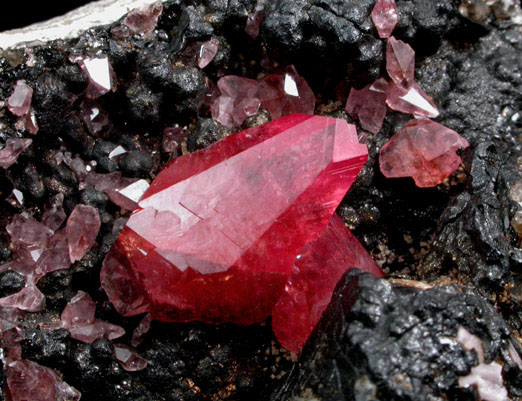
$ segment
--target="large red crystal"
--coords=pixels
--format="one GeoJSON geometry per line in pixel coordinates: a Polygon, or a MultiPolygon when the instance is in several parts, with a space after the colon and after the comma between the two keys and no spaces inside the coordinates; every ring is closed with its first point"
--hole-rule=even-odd
{"type": "Polygon", "coordinates": [[[274,306],[281,296],[298,254],[305,245],[315,240],[327,225],[336,208],[367,159],[367,148],[358,142],[355,127],[342,120],[324,117],[294,114],[262,126],[246,130],[225,138],[207,149],[175,159],[157,176],[124,227],[104,263],[101,274],[101,284],[119,313],[129,316],[149,311],[153,319],[175,321],[231,322],[244,325],[261,321],[271,314],[274,306]]]}
{"type": "Polygon", "coordinates": [[[341,218],[334,214],[327,226],[316,240],[306,245],[299,254],[285,287],[283,294],[276,304],[272,314],[272,324],[274,332],[279,342],[286,348],[294,353],[298,353],[304,344],[329,303],[336,284],[345,272],[354,267],[367,271],[379,277],[384,276],[381,269],[344,224],[341,218]]]}

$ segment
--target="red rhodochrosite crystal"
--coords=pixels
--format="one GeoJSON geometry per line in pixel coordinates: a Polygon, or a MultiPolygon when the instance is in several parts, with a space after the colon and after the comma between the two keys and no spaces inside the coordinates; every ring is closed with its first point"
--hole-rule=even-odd
{"type": "Polygon", "coordinates": [[[315,240],[325,228],[336,208],[367,159],[366,147],[358,142],[355,128],[344,121],[332,118],[296,114],[227,137],[207,149],[172,160],[153,182],[126,224],[104,262],[101,274],[101,283],[110,300],[119,312],[127,316],[150,312],[153,319],[176,321],[231,322],[244,325],[261,321],[271,314],[273,307],[281,296],[297,256],[306,244],[315,240]]]}
{"type": "Polygon", "coordinates": [[[7,99],[7,106],[10,112],[17,116],[22,116],[28,113],[30,109],[32,98],[33,93],[33,89],[27,85],[26,80],[18,80],[14,88],[12,95],[7,99]]]}
{"type": "Polygon", "coordinates": [[[397,24],[398,20],[397,6],[396,5],[395,0],[378,0],[375,5],[371,13],[371,17],[380,37],[383,38],[389,38],[394,29],[397,24]]]}
{"type": "Polygon", "coordinates": [[[245,28],[245,32],[253,39],[257,39],[259,35],[260,26],[263,20],[264,16],[264,11],[266,3],[266,0],[257,0],[254,11],[253,13],[249,13],[246,24],[245,28]]]}
{"type": "Polygon", "coordinates": [[[456,132],[435,122],[425,119],[414,119],[409,122],[381,148],[379,158],[381,172],[387,177],[413,177],[417,186],[422,187],[432,187],[439,184],[459,167],[461,159],[456,153],[457,149],[469,147],[469,143],[456,132]]]}
{"type": "Polygon", "coordinates": [[[203,43],[201,45],[198,56],[198,64],[197,62],[199,68],[204,68],[213,60],[217,53],[219,45],[219,41],[215,38],[211,38],[210,40],[203,43]]]}
{"type": "Polygon", "coordinates": [[[114,357],[120,364],[124,370],[132,372],[135,371],[139,371],[145,369],[147,365],[147,360],[139,355],[136,351],[129,347],[123,344],[114,344],[114,357]]]}
{"type": "Polygon", "coordinates": [[[159,18],[163,10],[163,5],[159,2],[132,9],[124,19],[123,24],[134,34],[146,33],[155,29],[159,18]]]}
{"type": "Polygon", "coordinates": [[[396,39],[392,36],[387,40],[386,57],[386,68],[389,75],[395,84],[406,90],[411,88],[414,81],[415,53],[413,49],[406,43],[396,39]]]}
{"type": "Polygon", "coordinates": [[[353,267],[367,271],[379,277],[384,273],[344,224],[341,218],[334,214],[327,226],[316,240],[305,245],[296,260],[295,265],[285,287],[283,294],[274,308],[272,315],[272,327],[279,342],[286,348],[294,353],[298,353],[304,344],[329,303],[337,282],[346,271],[353,267]]]}

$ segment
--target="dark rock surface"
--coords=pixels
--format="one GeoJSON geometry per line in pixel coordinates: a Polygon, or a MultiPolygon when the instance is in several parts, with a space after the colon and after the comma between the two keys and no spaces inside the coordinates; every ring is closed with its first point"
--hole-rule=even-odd
{"type": "MultiPolygon", "coordinates": [[[[255,8],[255,0],[175,0],[167,2],[155,33],[119,38],[107,27],[93,28],[76,39],[33,47],[35,66],[28,67],[24,50],[6,51],[0,59],[0,99],[8,98],[17,79],[25,79],[34,90],[33,105],[41,129],[13,167],[0,171],[0,260],[7,261],[13,254],[4,228],[13,214],[27,211],[39,219],[49,196],[63,192],[67,215],[79,202],[97,208],[103,222],[95,247],[69,270],[52,272],[37,284],[46,297],[47,307],[43,313],[27,314],[24,323],[23,357],[62,372],[65,381],[81,391],[83,401],[230,400],[373,400],[477,400],[473,391],[459,389],[455,380],[477,363],[476,356],[460,346],[440,343],[442,338],[454,338],[459,323],[481,338],[487,350],[487,359],[503,363],[505,383],[512,397],[522,396],[521,372],[506,355],[507,341],[522,331],[522,250],[510,220],[520,206],[509,197],[509,191],[520,178],[522,86],[522,32],[520,26],[496,18],[494,14],[478,22],[459,14],[460,0],[397,0],[400,18],[395,35],[411,44],[417,52],[416,78],[425,91],[433,95],[442,113],[438,121],[459,132],[472,144],[463,154],[463,167],[445,183],[433,189],[418,189],[410,179],[385,179],[378,170],[378,150],[410,117],[389,111],[381,133],[367,137],[370,159],[338,211],[390,277],[452,284],[425,290],[406,288],[367,276],[346,277],[298,364],[274,341],[269,322],[248,327],[153,323],[137,351],[150,362],[146,370],[126,373],[112,357],[112,343],[103,339],[89,345],[71,339],[65,329],[52,332],[38,328],[40,322],[54,320],[79,289],[88,292],[97,303],[97,317],[124,327],[127,334],[120,340],[127,345],[140,318],[122,318],[113,309],[99,285],[100,267],[126,216],[105,194],[92,188],[79,190],[79,178],[66,163],[57,161],[56,151],[68,152],[89,163],[97,173],[121,172],[125,176],[152,180],[171,155],[160,150],[163,129],[177,124],[187,130],[187,140],[181,151],[197,151],[234,132],[211,120],[207,102],[210,85],[227,73],[255,78],[292,63],[313,88],[317,98],[316,113],[348,119],[343,103],[351,86],[359,88],[384,71],[384,42],[379,40],[368,16],[375,0],[268,0],[259,40],[254,41],[244,33],[246,18],[255,8]],[[70,52],[109,57],[117,75],[116,90],[97,99],[109,116],[109,124],[92,136],[78,114],[87,80],[79,67],[67,60],[70,52]],[[217,57],[203,70],[183,63],[182,51],[191,43],[214,37],[220,41],[217,57]],[[22,206],[7,201],[13,187],[25,194],[22,206]],[[114,159],[108,156],[117,145],[128,152],[114,159]]],[[[9,137],[29,136],[14,129],[15,118],[4,107],[0,109],[0,145],[9,137]]],[[[1,297],[19,291],[23,283],[15,272],[0,274],[1,297]]],[[[270,121],[270,114],[265,109],[245,121],[244,128],[270,121]]]]}
{"type": "MultiPolygon", "coordinates": [[[[373,400],[425,400],[429,394],[433,399],[470,400],[476,399],[471,388],[459,388],[458,377],[468,375],[472,367],[478,364],[477,354],[456,341],[458,326],[462,326],[482,340],[487,362],[501,360],[505,363],[505,371],[511,368],[518,370],[508,354],[509,341],[514,341],[509,327],[488,302],[473,291],[450,286],[443,286],[422,290],[411,287],[396,285],[354,269],[340,281],[333,299],[304,349],[300,358],[283,386],[275,392],[271,400],[322,400],[326,401],[373,400]]],[[[506,384],[517,386],[515,377],[509,377],[506,384]]]]}

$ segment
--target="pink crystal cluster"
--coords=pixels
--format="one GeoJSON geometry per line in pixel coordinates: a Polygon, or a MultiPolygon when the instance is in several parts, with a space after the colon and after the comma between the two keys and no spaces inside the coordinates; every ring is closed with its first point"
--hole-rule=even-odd
{"type": "Polygon", "coordinates": [[[31,109],[31,105],[33,93],[33,89],[28,85],[25,80],[18,80],[11,95],[7,100],[7,107],[12,114],[19,117],[18,121],[15,124],[15,128],[20,131],[25,130],[30,134],[33,135],[37,134],[39,128],[38,126],[35,112],[31,109]]]}
{"type": "Polygon", "coordinates": [[[16,251],[16,256],[10,261],[0,266],[0,271],[12,270],[22,275],[25,280],[25,287],[19,292],[0,299],[0,306],[14,308],[31,312],[42,311],[45,307],[45,297],[38,289],[36,285],[39,280],[47,274],[57,270],[68,269],[74,261],[81,259],[94,243],[100,227],[100,220],[97,209],[83,205],[77,205],[67,220],[65,228],[60,228],[67,218],[62,206],[63,200],[63,195],[58,193],[45,211],[40,223],[26,213],[15,215],[11,222],[6,229],[11,238],[11,247],[16,251]]]}
{"type": "Polygon", "coordinates": [[[211,103],[211,111],[213,119],[230,128],[240,126],[247,117],[254,115],[262,108],[268,110],[273,121],[280,117],[296,113],[313,114],[315,106],[315,95],[303,77],[299,76],[294,66],[289,66],[280,72],[269,75],[260,81],[232,75],[222,77],[217,84],[219,95],[215,95],[211,103]]]}
{"type": "Polygon", "coordinates": [[[0,346],[5,349],[2,359],[7,378],[5,392],[8,400],[69,401],[79,401],[80,393],[74,388],[70,386],[63,380],[58,372],[31,361],[22,359],[22,352],[20,341],[24,338],[21,323],[25,313],[17,309],[2,307],[0,311],[0,346]]]}
{"type": "Polygon", "coordinates": [[[439,184],[456,170],[462,161],[455,151],[469,146],[467,141],[459,136],[455,131],[429,120],[439,115],[439,110],[433,101],[415,81],[415,52],[408,44],[391,36],[398,20],[397,8],[394,0],[377,0],[371,15],[373,22],[381,38],[387,38],[386,53],[386,70],[389,77],[382,77],[360,90],[352,88],[347,101],[345,109],[352,118],[358,119],[363,129],[375,134],[381,130],[388,107],[393,110],[413,115],[416,119],[410,121],[382,148],[379,156],[381,172],[387,177],[413,177],[417,187],[431,187],[439,184]]]}
{"type": "Polygon", "coordinates": [[[113,340],[124,335],[126,331],[121,327],[95,318],[96,304],[88,294],[80,290],[66,306],[62,312],[60,321],[56,323],[43,323],[41,328],[53,330],[64,328],[69,331],[71,338],[90,344],[97,339],[102,338],[113,340]]]}
{"type": "Polygon", "coordinates": [[[0,150],[0,166],[5,169],[9,168],[9,167],[15,163],[19,155],[32,144],[32,139],[26,138],[8,138],[5,145],[3,149],[0,150]]]}
{"type": "Polygon", "coordinates": [[[151,318],[166,321],[201,321],[210,323],[231,322],[243,325],[261,321],[270,315],[276,316],[274,331],[283,345],[293,351],[298,352],[328,303],[339,277],[350,268],[356,266],[381,276],[380,269],[334,213],[336,208],[368,157],[366,147],[358,142],[356,128],[343,120],[300,114],[293,114],[264,125],[227,137],[207,149],[173,159],[155,179],[126,224],[104,262],[101,274],[101,283],[111,302],[125,317],[149,312],[136,334],[137,338],[149,327],[151,318]]]}

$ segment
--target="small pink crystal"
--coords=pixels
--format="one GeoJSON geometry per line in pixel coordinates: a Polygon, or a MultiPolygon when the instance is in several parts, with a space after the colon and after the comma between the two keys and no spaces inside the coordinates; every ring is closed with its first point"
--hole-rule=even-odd
{"type": "MultiPolygon", "coordinates": [[[[20,343],[20,341],[24,339],[24,334],[22,329],[15,323],[0,319],[0,345],[4,350],[4,356],[7,362],[21,359],[22,355],[22,349],[20,343]]],[[[2,308],[5,309],[12,309],[10,308],[2,308]]]]}
{"type": "Polygon", "coordinates": [[[81,55],[72,55],[68,58],[79,65],[89,79],[89,84],[85,92],[86,99],[95,99],[111,91],[114,87],[115,75],[108,57],[93,58],[81,55]]]}
{"type": "Polygon", "coordinates": [[[61,317],[63,327],[67,328],[70,333],[71,337],[80,341],[87,343],[91,343],[100,338],[105,338],[112,340],[122,336],[126,332],[119,326],[104,322],[95,318],[96,305],[90,296],[83,291],[79,291],[71,300],[63,310],[61,317]]]}
{"type": "Polygon", "coordinates": [[[6,367],[7,381],[8,399],[12,400],[29,401],[79,401],[81,394],[75,389],[62,380],[60,375],[56,371],[27,360],[19,360],[8,363],[6,367]]]}
{"type": "Polygon", "coordinates": [[[470,374],[466,376],[462,376],[458,378],[458,385],[464,388],[472,386],[476,387],[480,400],[489,401],[509,401],[510,399],[506,388],[505,388],[502,374],[503,366],[495,362],[493,362],[488,364],[482,363],[472,368],[470,374]]]}
{"type": "Polygon", "coordinates": [[[46,247],[50,238],[53,234],[53,230],[38,222],[25,213],[22,213],[14,216],[10,223],[6,226],[6,230],[10,236],[12,242],[15,246],[19,245],[36,246],[46,247]]]}
{"type": "Polygon", "coordinates": [[[123,344],[114,344],[114,356],[124,370],[131,372],[135,371],[139,371],[145,369],[147,365],[147,360],[139,355],[136,351],[129,347],[123,344]]]}
{"type": "Polygon", "coordinates": [[[80,115],[90,133],[94,134],[101,131],[108,123],[109,121],[108,115],[101,107],[97,102],[92,101],[85,99],[80,105],[80,115]]]}
{"type": "Polygon", "coordinates": [[[351,89],[345,109],[350,116],[359,120],[363,129],[375,134],[379,132],[382,126],[387,111],[386,104],[386,93],[374,89],[373,83],[360,90],[351,89]]]}
{"type": "Polygon", "coordinates": [[[123,20],[123,24],[128,27],[131,32],[135,34],[147,33],[153,31],[163,10],[163,5],[159,2],[132,9],[123,20]]]}
{"type": "Polygon", "coordinates": [[[391,36],[387,41],[386,54],[386,68],[390,77],[396,85],[406,90],[410,89],[414,81],[415,57],[415,51],[406,43],[391,36]]]}
{"type": "Polygon", "coordinates": [[[136,347],[142,343],[144,335],[150,330],[152,318],[150,313],[147,313],[142,319],[138,325],[133,332],[132,340],[131,341],[131,346],[136,347]]]}
{"type": "Polygon", "coordinates": [[[6,140],[5,147],[0,150],[0,166],[5,169],[9,168],[9,167],[15,163],[19,155],[27,148],[31,145],[32,141],[31,139],[19,138],[10,138],[6,140]]]}
{"type": "Polygon", "coordinates": [[[272,119],[277,119],[281,117],[295,113],[300,113],[313,115],[315,106],[315,96],[305,79],[299,76],[294,66],[289,66],[280,73],[271,74],[261,81],[256,97],[261,101],[261,107],[268,110],[272,119]]]}
{"type": "Polygon", "coordinates": [[[249,13],[245,27],[245,31],[251,38],[255,40],[259,35],[260,26],[264,18],[264,11],[266,3],[266,0],[257,0],[254,11],[253,13],[249,13]]]}
{"type": "Polygon", "coordinates": [[[37,312],[41,311],[45,309],[45,297],[36,286],[35,284],[29,282],[23,289],[16,293],[2,298],[0,298],[0,306],[14,308],[30,312],[37,312]]]}
{"type": "Polygon", "coordinates": [[[56,232],[51,238],[49,242],[49,246],[47,248],[38,259],[36,263],[35,276],[36,281],[47,274],[57,270],[62,270],[69,269],[71,265],[66,230],[63,229],[56,232]]]}
{"type": "Polygon", "coordinates": [[[66,215],[63,207],[64,195],[61,193],[59,193],[50,199],[43,212],[41,222],[51,230],[55,231],[60,228],[63,223],[66,219],[66,215]]]}
{"type": "Polygon", "coordinates": [[[99,231],[101,224],[98,210],[90,206],[82,205],[77,205],[67,220],[66,229],[68,239],[69,251],[71,262],[74,262],[83,258],[87,251],[91,248],[95,241],[99,231]]]}
{"type": "Polygon", "coordinates": [[[7,100],[7,106],[10,112],[19,117],[24,115],[28,113],[30,109],[32,98],[33,93],[33,89],[27,85],[26,80],[18,80],[15,86],[12,94],[7,100]]]}
{"type": "Polygon", "coordinates": [[[181,143],[185,140],[186,136],[186,131],[182,127],[177,126],[173,127],[168,127],[164,129],[162,143],[162,150],[167,153],[172,153],[176,156],[179,156],[180,149],[181,147],[181,143]]]}
{"type": "Polygon", "coordinates": [[[317,239],[304,247],[297,258],[291,274],[285,286],[283,294],[275,306],[272,313],[272,325],[275,336],[284,348],[298,354],[329,303],[333,292],[341,276],[351,268],[355,267],[369,272],[378,277],[384,277],[381,269],[344,224],[341,218],[334,214],[326,227],[317,239]]]}
{"type": "Polygon", "coordinates": [[[439,115],[439,111],[436,105],[433,101],[420,87],[416,82],[413,82],[411,88],[407,91],[391,82],[388,86],[386,104],[393,110],[397,111],[422,117],[435,118],[439,115]]]}
{"type": "Polygon", "coordinates": [[[23,131],[26,130],[29,134],[33,135],[37,134],[39,129],[35,113],[31,110],[30,112],[19,118],[15,124],[15,128],[19,131],[23,131]]]}
{"type": "Polygon", "coordinates": [[[469,143],[454,131],[430,120],[424,119],[414,119],[409,122],[396,133],[380,150],[379,158],[381,172],[387,177],[413,177],[417,186],[422,187],[432,187],[439,184],[459,167],[462,159],[456,154],[457,149],[469,147],[469,143]]]}
{"type": "Polygon", "coordinates": [[[389,38],[394,29],[398,22],[398,17],[397,8],[395,0],[378,0],[375,5],[371,13],[371,17],[374,24],[378,32],[380,38],[389,38]]]}
{"type": "Polygon", "coordinates": [[[233,127],[241,125],[248,116],[256,114],[259,108],[260,102],[256,96],[259,86],[258,82],[254,80],[237,76],[230,75],[224,77],[219,80],[217,86],[222,94],[214,100],[211,106],[212,118],[227,127],[233,127]]]}
{"type": "Polygon", "coordinates": [[[203,43],[201,45],[198,56],[198,62],[197,64],[199,68],[203,69],[213,60],[216,55],[218,50],[219,42],[216,38],[211,38],[210,40],[203,43]]]}

